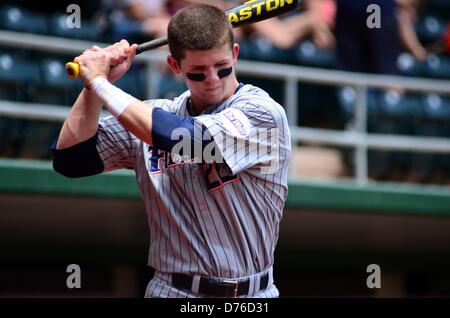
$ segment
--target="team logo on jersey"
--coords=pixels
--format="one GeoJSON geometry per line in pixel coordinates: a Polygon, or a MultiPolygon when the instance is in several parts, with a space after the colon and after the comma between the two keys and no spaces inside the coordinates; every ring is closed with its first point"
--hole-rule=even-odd
{"type": "Polygon", "coordinates": [[[228,108],[220,113],[223,125],[226,129],[230,135],[240,138],[246,138],[250,135],[251,125],[249,120],[244,114],[241,110],[233,108],[228,108]]]}

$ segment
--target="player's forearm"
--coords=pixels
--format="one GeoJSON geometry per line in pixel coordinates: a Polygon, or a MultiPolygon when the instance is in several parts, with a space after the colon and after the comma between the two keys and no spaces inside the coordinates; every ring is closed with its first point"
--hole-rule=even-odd
{"type": "Polygon", "coordinates": [[[153,107],[140,101],[132,96],[126,93],[109,82],[106,78],[100,76],[95,78],[91,83],[91,90],[99,97],[106,107],[118,120],[124,128],[144,142],[148,144],[152,145],[152,138],[151,134],[152,130],[152,111],[153,107]]]}
{"type": "Polygon", "coordinates": [[[64,149],[70,147],[86,140],[94,136],[98,129],[98,122],[103,102],[92,92],[86,89],[84,89],[77,99],[62,127],[58,140],[57,149],[64,149]]]}
{"type": "Polygon", "coordinates": [[[140,101],[135,101],[128,106],[121,114],[118,119],[122,126],[134,135],[145,143],[149,145],[153,145],[152,134],[152,113],[153,107],[140,101]]]}

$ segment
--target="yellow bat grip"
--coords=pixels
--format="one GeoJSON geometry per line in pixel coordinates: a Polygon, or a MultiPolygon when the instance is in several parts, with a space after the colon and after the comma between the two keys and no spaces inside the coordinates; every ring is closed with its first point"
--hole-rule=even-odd
{"type": "Polygon", "coordinates": [[[77,78],[79,75],[80,70],[79,69],[79,64],[75,62],[67,62],[65,66],[66,73],[69,78],[73,80],[77,79],[77,78]]]}

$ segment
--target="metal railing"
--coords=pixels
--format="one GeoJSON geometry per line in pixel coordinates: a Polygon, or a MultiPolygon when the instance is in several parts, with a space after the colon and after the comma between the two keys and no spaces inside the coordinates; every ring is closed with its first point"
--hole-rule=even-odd
{"type": "MultiPolygon", "coordinates": [[[[291,129],[293,144],[298,141],[303,142],[344,147],[353,147],[355,151],[355,178],[358,183],[365,185],[368,181],[368,149],[376,149],[433,153],[450,153],[450,140],[446,138],[401,136],[367,133],[367,94],[368,88],[386,89],[393,88],[401,88],[407,91],[418,92],[433,92],[441,94],[450,94],[450,81],[412,78],[407,77],[352,73],[334,70],[327,70],[305,67],[259,62],[243,61],[238,62],[237,70],[239,74],[250,75],[256,77],[284,80],[285,107],[291,129]],[[297,126],[299,98],[297,88],[297,82],[313,83],[321,85],[346,86],[353,87],[357,94],[354,110],[355,124],[353,130],[329,130],[301,127],[297,126]]],[[[0,30],[0,45],[9,46],[19,48],[41,50],[54,53],[77,55],[94,44],[90,42],[0,30]]],[[[27,104],[7,101],[0,101],[0,114],[24,118],[51,120],[64,120],[69,111],[69,107],[41,105],[37,107],[31,107],[27,104]]],[[[166,61],[167,52],[157,50],[137,55],[136,61],[147,64],[147,76],[148,82],[147,95],[150,99],[158,97],[156,64],[166,61]]],[[[101,47],[109,44],[95,43],[101,47]]]]}

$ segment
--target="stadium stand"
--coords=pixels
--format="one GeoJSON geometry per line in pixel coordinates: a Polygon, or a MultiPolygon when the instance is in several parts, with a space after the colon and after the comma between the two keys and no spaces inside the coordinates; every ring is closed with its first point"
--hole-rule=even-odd
{"type": "Polygon", "coordinates": [[[19,6],[9,5],[5,5],[0,7],[0,28],[10,30],[32,33],[44,34],[48,34],[48,29],[47,18],[45,15],[31,11],[19,6]]]}
{"type": "Polygon", "coordinates": [[[427,15],[422,17],[417,22],[415,26],[416,32],[420,40],[426,43],[428,43],[439,39],[443,36],[446,24],[445,20],[433,15],[427,15]]]}
{"type": "MultiPolygon", "coordinates": [[[[80,83],[68,80],[65,76],[63,66],[70,56],[31,50],[10,48],[0,45],[0,99],[34,103],[70,106],[82,87],[80,83]]],[[[447,97],[438,95],[408,94],[389,92],[368,92],[368,132],[398,135],[448,137],[449,118],[446,114],[447,97]],[[443,104],[438,108],[431,108],[437,103],[443,104]]],[[[5,1],[0,7],[0,29],[29,33],[41,34],[77,40],[99,41],[106,40],[95,18],[99,5],[82,3],[83,7],[93,8],[83,12],[82,29],[68,29],[65,20],[67,13],[63,9],[69,2],[42,8],[31,1],[5,1]]],[[[344,129],[352,126],[356,94],[353,87],[338,87],[299,82],[297,86],[298,100],[297,123],[303,127],[334,129],[344,129]]],[[[251,37],[241,40],[241,59],[328,69],[336,68],[336,56],[333,49],[320,49],[308,38],[289,49],[279,49],[263,38],[251,37]]],[[[444,155],[420,155],[375,151],[371,151],[369,157],[369,172],[375,179],[390,178],[393,170],[402,171],[402,176],[427,174],[419,167],[432,162],[434,167],[428,174],[437,169],[448,169],[444,155]],[[418,158],[431,157],[418,165],[418,158]]],[[[397,65],[402,75],[443,79],[450,79],[450,56],[443,52],[432,54],[423,62],[418,62],[409,53],[403,52],[398,58],[397,65]]],[[[447,1],[430,0],[415,25],[416,31],[422,43],[428,44],[441,39],[449,19],[446,13],[447,1]]],[[[28,153],[27,157],[33,157],[33,151],[11,150],[24,142],[10,143],[6,140],[27,140],[23,135],[28,129],[17,129],[23,125],[32,127],[32,123],[20,124],[21,120],[2,117],[0,121],[2,132],[1,153],[16,157],[21,153],[28,153]]],[[[147,98],[148,77],[144,65],[137,64],[116,84],[127,92],[142,99],[147,98]]],[[[244,82],[251,82],[265,89],[281,104],[286,104],[286,99],[283,80],[257,77],[241,74],[240,79],[244,82]]],[[[155,74],[157,97],[171,98],[186,89],[183,83],[169,74],[155,74]]],[[[44,136],[41,142],[47,145],[53,133],[45,133],[45,125],[40,124],[37,134],[44,136]]],[[[36,158],[48,157],[49,153],[39,153],[36,158]]]]}
{"type": "Polygon", "coordinates": [[[68,28],[66,22],[67,18],[67,14],[63,13],[56,13],[48,17],[48,22],[49,34],[55,36],[71,38],[93,41],[98,41],[99,38],[101,38],[101,31],[99,27],[94,23],[88,20],[81,20],[82,28],[68,28]]]}

